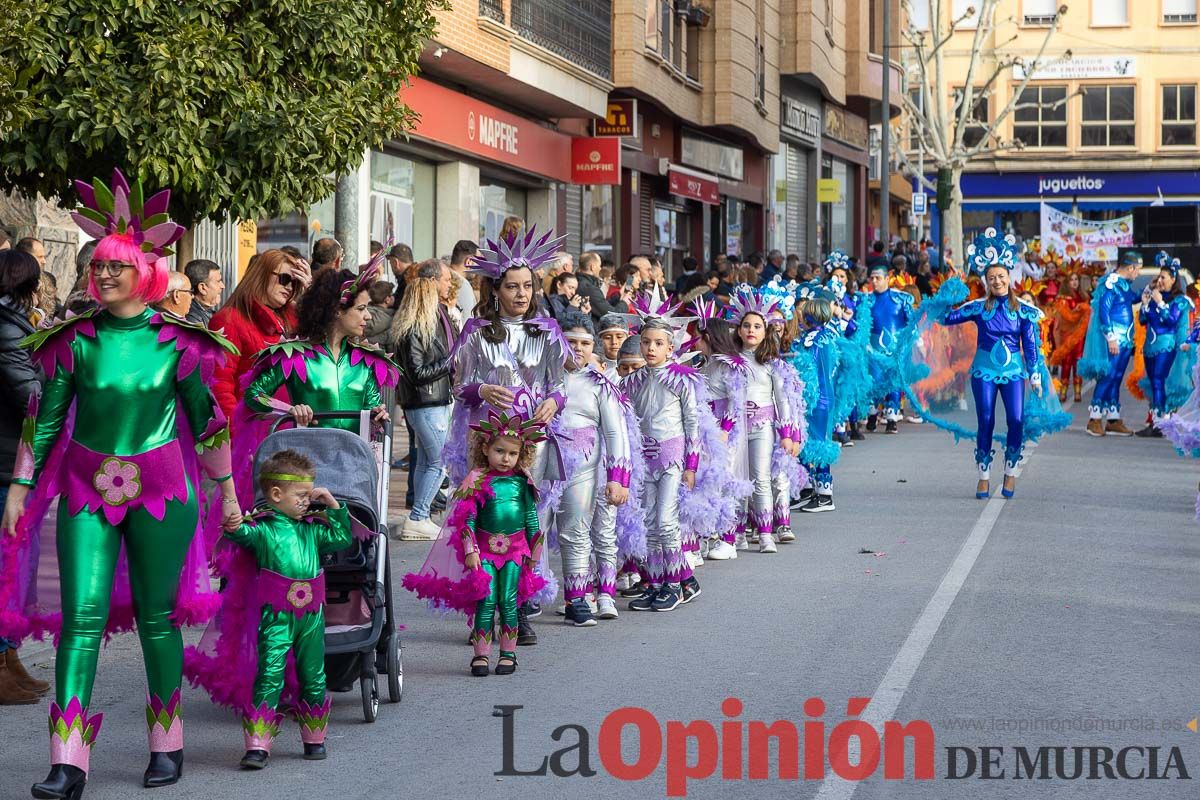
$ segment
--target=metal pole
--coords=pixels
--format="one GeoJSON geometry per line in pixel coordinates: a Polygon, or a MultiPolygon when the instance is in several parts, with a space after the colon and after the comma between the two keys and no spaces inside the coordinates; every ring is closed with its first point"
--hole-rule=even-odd
{"type": "MultiPolygon", "coordinates": [[[[919,141],[918,154],[918,174],[922,179],[924,176],[924,140],[922,136],[919,141]]],[[[925,100],[925,90],[923,82],[918,94],[918,102],[921,119],[920,124],[924,124],[925,100]]],[[[917,216],[918,232],[918,241],[922,240],[926,238],[925,224],[926,215],[917,216]]],[[[924,188],[918,179],[917,186],[919,191],[924,191],[924,188]]],[[[928,207],[926,203],[926,210],[928,213],[928,207]]]]}
{"type": "Polygon", "coordinates": [[[883,78],[882,99],[882,124],[880,174],[881,195],[880,208],[881,215],[880,238],[884,245],[886,253],[889,243],[890,190],[890,37],[890,0],[883,0],[882,23],[883,78]]]}

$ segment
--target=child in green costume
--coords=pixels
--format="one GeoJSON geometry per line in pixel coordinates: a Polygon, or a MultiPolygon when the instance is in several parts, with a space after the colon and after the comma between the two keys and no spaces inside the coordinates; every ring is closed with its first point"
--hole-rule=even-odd
{"type": "Polygon", "coordinates": [[[326,488],[314,488],[315,470],[311,461],[296,451],[284,450],[270,457],[260,468],[259,485],[268,504],[247,516],[240,526],[226,528],[224,536],[252,553],[258,566],[257,597],[262,609],[258,632],[258,663],[251,707],[245,710],[243,720],[246,751],[240,766],[250,769],[265,768],[282,716],[276,710],[283,688],[288,652],[293,652],[300,695],[297,710],[305,759],[317,760],[326,758],[324,742],[331,705],[324,674],[324,576],[320,566],[320,555],[346,548],[352,541],[349,513],[326,488]],[[310,505],[320,503],[328,510],[322,514],[310,514],[310,505]]]}

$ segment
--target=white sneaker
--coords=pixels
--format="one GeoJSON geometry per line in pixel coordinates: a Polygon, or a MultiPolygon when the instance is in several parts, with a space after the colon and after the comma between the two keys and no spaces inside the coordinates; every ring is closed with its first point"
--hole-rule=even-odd
{"type": "Polygon", "coordinates": [[[703,559],[697,551],[687,551],[686,556],[687,561],[690,567],[694,569],[701,567],[704,563],[703,559]]]}
{"type": "Polygon", "coordinates": [[[906,422],[913,424],[924,424],[924,420],[922,417],[914,415],[910,415],[906,417],[906,422]]]}
{"type": "Polygon", "coordinates": [[[750,544],[757,544],[759,541],[759,532],[756,528],[752,530],[747,533],[747,539],[750,544]]]}
{"type": "Polygon", "coordinates": [[[772,534],[764,533],[760,535],[759,553],[765,553],[770,554],[777,553],[777,549],[772,534]]]}
{"type": "Polygon", "coordinates": [[[729,560],[738,558],[737,549],[733,544],[720,540],[711,546],[707,557],[712,560],[729,560]]]}
{"type": "Polygon", "coordinates": [[[788,543],[796,541],[796,534],[789,528],[782,528],[777,536],[778,542],[788,543]]]}
{"type": "Polygon", "coordinates": [[[410,518],[406,520],[398,538],[403,541],[429,541],[436,540],[441,532],[441,528],[430,519],[415,521],[410,518]]]}
{"type": "Polygon", "coordinates": [[[586,601],[593,615],[597,614],[598,610],[597,600],[595,594],[590,591],[586,596],[586,601]]]}
{"type": "Polygon", "coordinates": [[[712,539],[708,537],[703,537],[700,542],[700,547],[699,554],[702,561],[707,555],[712,543],[712,539]]]}
{"type": "Polygon", "coordinates": [[[736,539],[736,549],[740,551],[749,551],[749,546],[745,533],[738,533],[736,539]]]}
{"type": "Polygon", "coordinates": [[[619,615],[613,598],[605,593],[601,593],[597,601],[597,607],[596,616],[600,619],[617,619],[619,615]]]}
{"type": "Polygon", "coordinates": [[[622,591],[628,589],[632,584],[632,577],[627,573],[623,573],[618,576],[615,587],[617,591],[622,591]]]}

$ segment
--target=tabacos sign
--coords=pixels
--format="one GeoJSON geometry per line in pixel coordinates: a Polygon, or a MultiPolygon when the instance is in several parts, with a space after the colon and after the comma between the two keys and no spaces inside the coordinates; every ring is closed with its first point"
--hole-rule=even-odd
{"type": "Polygon", "coordinates": [[[1081,174],[1073,177],[1052,177],[1038,176],[1038,195],[1056,195],[1064,193],[1097,192],[1102,191],[1105,185],[1105,178],[1081,174]]]}

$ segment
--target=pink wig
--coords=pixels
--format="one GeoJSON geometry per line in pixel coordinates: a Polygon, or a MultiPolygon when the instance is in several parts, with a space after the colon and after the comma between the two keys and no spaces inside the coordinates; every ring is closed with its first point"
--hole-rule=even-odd
{"type": "MultiPolygon", "coordinates": [[[[168,285],[169,275],[165,259],[159,258],[151,262],[147,262],[146,255],[128,234],[115,233],[106,236],[100,240],[93,255],[93,261],[115,261],[134,265],[137,275],[133,296],[146,303],[158,302],[165,296],[168,285]]],[[[94,273],[89,272],[88,293],[94,299],[99,300],[99,294],[96,286],[94,273]]]]}

